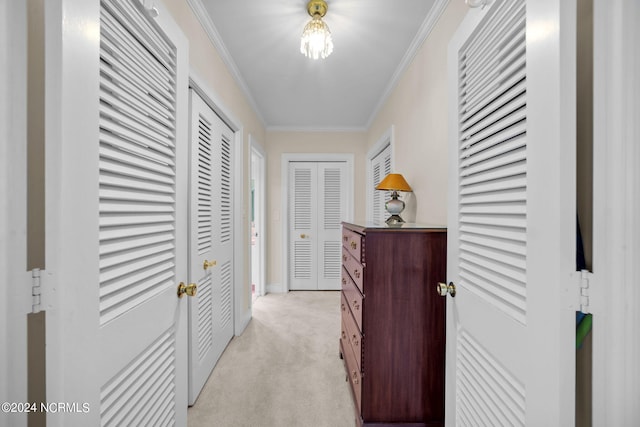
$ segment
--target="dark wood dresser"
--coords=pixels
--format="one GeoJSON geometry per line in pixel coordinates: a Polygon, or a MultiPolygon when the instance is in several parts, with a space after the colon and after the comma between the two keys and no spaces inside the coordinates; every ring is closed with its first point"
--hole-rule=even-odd
{"type": "Polygon", "coordinates": [[[404,224],[400,227],[381,225],[343,223],[342,274],[342,328],[340,342],[340,355],[344,360],[356,410],[356,426],[440,426],[444,424],[445,363],[445,300],[436,294],[436,283],[446,281],[446,229],[404,224]]]}

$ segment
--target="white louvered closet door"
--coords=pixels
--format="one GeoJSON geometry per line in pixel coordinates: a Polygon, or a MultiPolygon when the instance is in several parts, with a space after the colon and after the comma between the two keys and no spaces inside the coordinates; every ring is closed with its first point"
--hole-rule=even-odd
{"type": "Polygon", "coordinates": [[[190,94],[191,98],[191,158],[189,248],[189,281],[198,285],[197,297],[189,299],[189,405],[194,403],[222,353],[233,336],[233,292],[232,199],[232,155],[231,144],[233,132],[202,99],[193,89],[190,94]]]}
{"type": "MultiPolygon", "coordinates": [[[[551,285],[557,280],[552,259],[562,258],[559,246],[553,243],[541,244],[540,235],[559,226],[561,220],[552,201],[542,201],[543,181],[562,169],[549,168],[542,146],[559,144],[537,136],[540,130],[554,125],[551,111],[559,108],[557,97],[543,98],[543,90],[532,95],[534,85],[545,84],[541,73],[558,66],[559,57],[553,55],[553,49],[536,47],[536,65],[529,64],[529,37],[543,39],[551,34],[530,33],[532,28],[543,31],[536,14],[529,15],[531,3],[524,0],[495,1],[484,9],[471,9],[449,47],[450,103],[450,149],[448,258],[447,279],[457,287],[456,297],[447,296],[447,400],[446,425],[451,426],[491,426],[562,425],[574,408],[562,408],[557,401],[571,401],[574,383],[564,384],[566,395],[559,395],[559,375],[572,369],[570,362],[575,336],[571,337],[572,318],[560,317],[557,302],[562,298],[561,285],[551,285]],[[563,343],[558,331],[568,326],[570,331],[563,343]],[[546,210],[550,212],[542,222],[538,214],[546,210]]],[[[546,19],[559,19],[557,4],[555,12],[547,10],[546,19]]],[[[557,47],[557,40],[549,38],[547,42],[557,47]]],[[[567,210],[566,215],[575,216],[575,211],[567,210]]]]}
{"type": "Polygon", "coordinates": [[[175,43],[176,25],[164,11],[155,22],[137,1],[102,0],[100,14],[99,231],[99,337],[100,348],[95,366],[99,378],[100,408],[90,408],[100,413],[100,424],[104,426],[139,425],[186,425],[186,372],[182,369],[186,362],[186,303],[176,298],[177,283],[186,279],[186,218],[182,213],[186,208],[186,116],[187,112],[186,43],[182,37],[177,48],[175,43]]]}
{"type": "Polygon", "coordinates": [[[385,204],[390,198],[390,192],[377,190],[375,188],[391,171],[391,145],[387,145],[378,155],[371,160],[372,166],[372,198],[373,202],[372,211],[372,221],[375,223],[381,223],[385,222],[389,215],[386,211],[385,204]]]}
{"type": "Polygon", "coordinates": [[[340,290],[341,222],[345,215],[346,204],[345,193],[341,187],[345,185],[346,169],[346,162],[290,162],[289,167],[289,216],[290,220],[289,241],[290,290],[340,290]]]}

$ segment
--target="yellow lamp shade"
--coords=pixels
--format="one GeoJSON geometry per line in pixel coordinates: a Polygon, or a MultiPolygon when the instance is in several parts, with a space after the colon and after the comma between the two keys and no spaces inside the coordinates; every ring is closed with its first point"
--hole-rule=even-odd
{"type": "Polygon", "coordinates": [[[386,176],[376,187],[376,190],[399,191],[410,192],[413,191],[409,185],[401,174],[391,173],[386,176]]]}

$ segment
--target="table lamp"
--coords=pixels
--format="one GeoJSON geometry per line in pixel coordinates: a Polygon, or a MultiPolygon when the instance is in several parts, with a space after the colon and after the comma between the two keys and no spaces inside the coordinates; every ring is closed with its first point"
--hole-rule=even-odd
{"type": "Polygon", "coordinates": [[[392,191],[391,199],[384,204],[387,211],[391,216],[386,220],[386,224],[393,225],[406,222],[398,215],[405,209],[405,203],[401,200],[399,200],[398,191],[411,192],[412,189],[401,174],[390,173],[376,186],[376,190],[392,191]]]}

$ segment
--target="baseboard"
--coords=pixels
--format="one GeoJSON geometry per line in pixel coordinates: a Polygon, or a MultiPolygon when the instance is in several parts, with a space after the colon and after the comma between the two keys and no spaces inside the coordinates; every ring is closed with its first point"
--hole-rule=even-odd
{"type": "Polygon", "coordinates": [[[286,293],[286,291],[281,283],[274,283],[272,284],[267,284],[266,289],[266,293],[286,293]]]}

